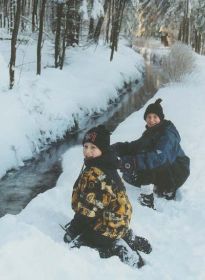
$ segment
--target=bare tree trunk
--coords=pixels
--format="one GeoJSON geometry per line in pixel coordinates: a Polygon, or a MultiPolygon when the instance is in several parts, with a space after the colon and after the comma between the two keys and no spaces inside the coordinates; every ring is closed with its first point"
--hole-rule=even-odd
{"type": "Polygon", "coordinates": [[[188,44],[189,42],[189,26],[190,22],[189,15],[189,0],[185,0],[184,6],[185,4],[184,11],[184,15],[182,21],[180,25],[180,29],[179,32],[178,39],[184,43],[188,44]]]}
{"type": "Polygon", "coordinates": [[[81,25],[81,18],[79,13],[80,3],[81,5],[81,0],[76,0],[75,3],[76,1],[75,6],[76,4],[75,9],[75,14],[76,30],[76,43],[79,44],[80,31],[81,25]]]}
{"type": "Polygon", "coordinates": [[[126,1],[127,0],[121,0],[119,8],[118,23],[118,28],[117,33],[116,44],[115,49],[117,52],[118,42],[119,36],[122,24],[123,14],[125,9],[126,1]]]}
{"type": "Polygon", "coordinates": [[[94,41],[97,43],[98,42],[101,31],[102,26],[104,21],[105,16],[107,12],[108,6],[109,1],[107,0],[105,0],[104,4],[103,8],[104,6],[104,15],[100,17],[96,26],[96,28],[94,34],[94,41]]]}
{"type": "Polygon", "coordinates": [[[201,35],[198,31],[197,33],[196,46],[195,51],[200,54],[201,50],[201,35]]]}
{"type": "Polygon", "coordinates": [[[121,26],[123,14],[125,8],[126,0],[111,0],[113,1],[112,10],[113,8],[112,15],[112,22],[111,39],[111,52],[110,61],[112,61],[114,55],[114,51],[117,51],[118,44],[118,40],[121,26]]]}
{"type": "Polygon", "coordinates": [[[55,23],[55,20],[54,20],[56,12],[55,14],[55,5],[52,5],[51,7],[50,18],[51,26],[51,30],[54,34],[56,29],[55,23]]]}
{"type": "Polygon", "coordinates": [[[10,0],[9,7],[9,31],[12,33],[14,27],[14,23],[15,7],[15,0],[10,0]]]}
{"type": "Polygon", "coordinates": [[[15,78],[15,70],[16,54],[16,45],[18,33],[20,22],[21,4],[21,0],[17,0],[17,5],[15,17],[14,24],[14,28],[12,32],[11,47],[11,56],[9,65],[10,83],[10,89],[12,89],[14,84],[15,78]]]}
{"type": "Polygon", "coordinates": [[[106,27],[106,42],[109,43],[109,35],[110,29],[111,17],[112,1],[109,1],[108,12],[108,17],[106,27]]]}
{"type": "Polygon", "coordinates": [[[111,52],[110,61],[112,61],[114,53],[114,45],[115,29],[115,15],[116,11],[115,6],[115,1],[117,0],[112,0],[112,23],[111,34],[110,38],[111,48],[111,52]]]}
{"type": "Polygon", "coordinates": [[[89,26],[88,39],[92,39],[93,38],[94,28],[94,20],[91,16],[89,26]]]}
{"type": "Polygon", "coordinates": [[[197,46],[198,44],[198,36],[196,28],[194,31],[194,45],[193,43],[195,52],[198,52],[197,46]]]}
{"type": "Polygon", "coordinates": [[[205,47],[204,49],[205,43],[204,38],[205,40],[204,36],[202,36],[201,43],[201,54],[204,55],[205,53],[205,47]]]}
{"type": "Polygon", "coordinates": [[[64,32],[63,36],[62,49],[62,53],[60,57],[60,69],[62,70],[63,68],[65,56],[66,46],[67,36],[69,25],[68,15],[69,15],[68,11],[67,9],[66,16],[66,20],[64,32]]]}
{"type": "Polygon", "coordinates": [[[65,31],[63,38],[62,47],[62,56],[61,54],[59,62],[60,70],[64,69],[63,68],[65,56],[66,46],[66,28],[65,31]]]}
{"type": "Polygon", "coordinates": [[[74,44],[78,44],[79,42],[80,23],[80,19],[79,10],[80,1],[78,0],[71,0],[67,2],[68,15],[67,16],[68,23],[67,34],[66,39],[67,37],[67,46],[74,46],[74,44]]]}
{"type": "Polygon", "coordinates": [[[186,28],[185,39],[185,43],[188,44],[189,42],[189,36],[190,38],[189,33],[189,27],[190,23],[189,14],[189,0],[186,0],[186,28]]]}
{"type": "Polygon", "coordinates": [[[4,12],[3,14],[4,8],[3,2],[0,1],[0,28],[3,28],[3,18],[4,12]]]}
{"type": "MultiPolygon", "coordinates": [[[[92,39],[93,38],[94,28],[94,20],[92,16],[92,13],[90,16],[89,28],[88,35],[88,39],[92,39]]],[[[94,2],[94,0],[91,0],[90,3],[91,7],[91,11],[92,11],[94,2]]]]}
{"type": "Polygon", "coordinates": [[[178,40],[181,41],[182,41],[182,23],[180,23],[179,31],[178,36],[178,40]]]}
{"type": "Polygon", "coordinates": [[[71,0],[65,4],[67,4],[67,18],[68,22],[67,39],[67,46],[72,46],[74,42],[74,20],[75,16],[74,18],[75,4],[75,0],[71,0]]]}
{"type": "Polygon", "coordinates": [[[182,26],[182,42],[185,42],[185,38],[186,28],[186,19],[184,16],[182,26]]]}
{"type": "Polygon", "coordinates": [[[2,27],[4,28],[8,27],[7,28],[9,31],[8,22],[9,24],[8,16],[9,12],[8,14],[8,0],[4,0],[2,4],[1,11],[3,12],[2,21],[2,27]]]}
{"type": "Polygon", "coordinates": [[[37,75],[40,75],[41,73],[41,53],[42,43],[43,27],[44,18],[45,10],[46,0],[42,0],[41,8],[40,13],[40,14],[39,31],[37,47],[37,75]]]}
{"type": "Polygon", "coordinates": [[[35,30],[36,23],[37,19],[37,14],[38,0],[33,0],[33,4],[32,17],[32,32],[36,31],[35,30]]]}
{"type": "Polygon", "coordinates": [[[64,5],[63,3],[59,3],[58,5],[57,3],[57,24],[56,29],[55,46],[55,67],[56,69],[59,65],[60,50],[60,46],[61,30],[61,26],[62,14],[64,5]]]}
{"type": "Polygon", "coordinates": [[[21,20],[21,31],[24,31],[25,26],[24,17],[25,16],[26,16],[25,12],[26,6],[26,1],[24,0],[22,0],[21,13],[22,17],[23,16],[21,20]]]}
{"type": "Polygon", "coordinates": [[[185,27],[184,34],[184,38],[183,42],[187,44],[189,43],[189,19],[187,16],[185,19],[185,27]]]}

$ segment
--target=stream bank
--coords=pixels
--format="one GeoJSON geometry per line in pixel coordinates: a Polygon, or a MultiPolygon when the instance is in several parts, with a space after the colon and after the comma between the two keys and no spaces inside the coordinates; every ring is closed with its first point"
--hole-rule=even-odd
{"type": "Polygon", "coordinates": [[[54,187],[62,171],[61,166],[61,157],[65,152],[68,149],[72,148],[73,146],[81,144],[83,135],[90,127],[100,124],[105,124],[110,131],[114,131],[117,126],[129,116],[129,115],[143,107],[146,103],[157,91],[161,84],[161,75],[159,66],[147,63],[146,68],[144,84],[134,82],[133,86],[127,85],[124,93],[120,94],[120,99],[113,103],[111,103],[107,111],[100,114],[95,114],[74,130],[73,133],[68,133],[63,140],[51,145],[48,149],[42,152],[33,159],[26,162],[24,166],[17,170],[11,170],[0,180],[0,217],[1,217],[8,213],[11,214],[18,214],[34,197],[43,192],[54,187]]]}

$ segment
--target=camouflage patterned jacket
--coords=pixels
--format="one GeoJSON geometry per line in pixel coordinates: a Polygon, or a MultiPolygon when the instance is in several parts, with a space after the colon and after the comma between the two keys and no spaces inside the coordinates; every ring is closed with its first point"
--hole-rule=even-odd
{"type": "Polygon", "coordinates": [[[80,214],[90,221],[90,225],[91,229],[104,236],[114,239],[122,237],[126,234],[132,214],[132,208],[126,193],[125,188],[117,172],[116,160],[114,156],[107,154],[90,160],[85,162],[86,168],[82,171],[73,188],[72,201],[72,207],[76,214],[80,214]]]}

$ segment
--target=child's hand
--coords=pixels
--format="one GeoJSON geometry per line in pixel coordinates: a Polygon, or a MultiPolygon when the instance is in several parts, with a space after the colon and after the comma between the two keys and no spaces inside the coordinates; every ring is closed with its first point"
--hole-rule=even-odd
{"type": "Polygon", "coordinates": [[[111,145],[111,149],[113,153],[117,156],[119,156],[120,143],[118,142],[116,143],[111,145]]]}

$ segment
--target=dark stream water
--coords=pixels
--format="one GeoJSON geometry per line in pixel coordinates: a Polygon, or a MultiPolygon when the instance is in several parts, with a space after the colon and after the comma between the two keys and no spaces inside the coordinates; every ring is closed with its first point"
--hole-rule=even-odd
{"type": "Polygon", "coordinates": [[[138,110],[155,94],[161,83],[161,76],[159,67],[151,64],[147,64],[144,82],[140,84],[133,90],[127,89],[128,92],[122,96],[120,102],[111,104],[107,112],[105,112],[101,115],[95,115],[84,123],[77,133],[68,135],[64,140],[52,145],[47,150],[42,152],[33,159],[26,162],[24,166],[17,170],[11,170],[0,180],[0,216],[1,217],[8,213],[11,214],[17,214],[38,194],[54,187],[58,178],[62,171],[61,166],[61,157],[66,150],[76,145],[81,144],[82,138],[86,130],[95,125],[100,124],[104,124],[112,131],[114,131],[116,127],[132,113],[138,110]]]}

